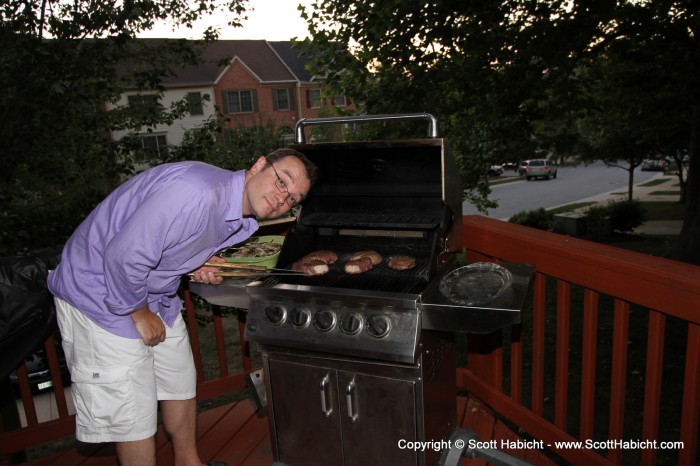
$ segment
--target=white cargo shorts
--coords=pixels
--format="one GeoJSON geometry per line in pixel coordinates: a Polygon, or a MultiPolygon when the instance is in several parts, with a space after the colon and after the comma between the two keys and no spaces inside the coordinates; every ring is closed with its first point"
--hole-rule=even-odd
{"type": "Polygon", "coordinates": [[[101,328],[77,309],[59,298],[55,298],[58,320],[64,352],[71,376],[71,388],[76,414],[76,439],[88,443],[134,441],[148,438],[155,434],[157,426],[157,400],[186,400],[196,397],[196,372],[186,327],[180,315],[171,329],[166,326],[166,340],[154,347],[146,346],[141,339],[131,339],[114,335],[101,328]]]}

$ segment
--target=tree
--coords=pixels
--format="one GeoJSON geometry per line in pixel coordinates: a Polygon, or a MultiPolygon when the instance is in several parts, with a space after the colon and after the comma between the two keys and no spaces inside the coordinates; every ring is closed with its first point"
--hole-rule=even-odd
{"type": "Polygon", "coordinates": [[[275,127],[272,121],[252,127],[222,128],[223,115],[211,116],[202,126],[185,132],[182,143],[178,147],[173,147],[163,162],[171,162],[181,160],[195,160],[204,161],[219,167],[235,171],[248,168],[263,154],[269,153],[275,149],[285,145],[284,135],[275,127]],[[222,144],[222,132],[225,142],[222,144]]]}
{"type": "MultiPolygon", "coordinates": [[[[109,139],[111,129],[148,127],[158,122],[169,122],[181,115],[183,105],[178,105],[150,114],[137,114],[126,106],[108,112],[104,104],[115,103],[126,86],[136,85],[139,89],[159,89],[160,79],[183,65],[198,63],[199,43],[177,40],[156,42],[135,40],[137,32],[152,27],[155,21],[170,20],[174,27],[187,27],[197,18],[223,9],[232,12],[232,26],[242,19],[244,0],[231,0],[228,4],[213,0],[191,4],[185,0],[105,2],[73,1],[26,1],[4,0],[0,6],[0,42],[3,52],[0,56],[0,135],[3,167],[0,176],[0,254],[13,254],[62,243],[94,206],[132,171],[130,146],[109,139]],[[127,74],[126,63],[131,67],[127,74]]],[[[218,37],[215,30],[207,30],[204,40],[212,40],[218,37]]]]}
{"type": "Polygon", "coordinates": [[[448,136],[467,188],[466,199],[483,206],[489,187],[483,175],[493,162],[531,158],[536,148],[531,138],[532,130],[526,118],[527,108],[521,106],[523,94],[527,84],[517,70],[494,65],[516,61],[514,54],[500,39],[514,35],[513,26],[500,22],[506,12],[498,2],[482,2],[476,6],[469,2],[432,2],[426,6],[412,2],[369,3],[337,0],[314,5],[314,12],[304,12],[308,20],[314,46],[323,51],[317,65],[317,73],[326,77],[330,85],[361,103],[369,113],[397,113],[429,111],[438,117],[442,134],[448,136]],[[347,43],[352,45],[348,54],[347,43]],[[467,54],[465,50],[478,51],[467,54]]]}
{"type": "Polygon", "coordinates": [[[653,97],[639,89],[639,86],[648,86],[656,77],[647,65],[662,66],[653,62],[630,60],[615,54],[595,57],[591,64],[581,63],[577,68],[574,80],[579,90],[579,115],[576,122],[578,133],[585,143],[579,145],[581,158],[589,161],[602,160],[609,166],[622,168],[628,172],[628,201],[633,201],[634,171],[646,159],[657,158],[664,147],[658,140],[656,129],[674,115],[661,114],[657,109],[659,100],[663,100],[666,96],[660,93],[653,97]],[[638,76],[646,76],[641,81],[638,76]]]}
{"type": "MultiPolygon", "coordinates": [[[[367,112],[431,111],[438,116],[444,133],[452,141],[468,189],[473,196],[484,196],[488,191],[478,176],[489,162],[524,157],[539,150],[578,151],[587,145],[607,153],[634,149],[633,163],[652,148],[687,149],[690,157],[687,191],[688,208],[677,250],[681,259],[700,264],[700,184],[698,142],[700,131],[700,56],[700,13],[693,3],[668,0],[641,2],[631,0],[580,2],[534,0],[465,2],[456,0],[421,2],[363,2],[355,0],[318,0],[311,9],[304,10],[315,47],[319,50],[316,72],[327,77],[330,84],[365,105],[367,112]],[[633,88],[621,88],[616,95],[597,94],[613,81],[584,81],[585,71],[604,66],[612,80],[617,72],[651,70],[656,65],[651,81],[641,74],[633,88]],[[635,104],[618,110],[623,123],[604,138],[594,132],[602,127],[604,116],[598,107],[606,98],[609,105],[624,105],[625,91],[635,104]],[[589,91],[588,99],[579,99],[581,90],[589,91]],[[643,141],[629,142],[644,132],[643,141]],[[639,111],[635,128],[632,110],[639,111]]],[[[623,159],[630,156],[621,153],[616,157],[623,159]]]]}

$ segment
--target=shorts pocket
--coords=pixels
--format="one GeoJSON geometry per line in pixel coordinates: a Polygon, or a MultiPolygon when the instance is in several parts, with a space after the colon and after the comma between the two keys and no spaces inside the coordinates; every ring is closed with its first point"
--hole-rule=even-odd
{"type": "Polygon", "coordinates": [[[77,420],[78,424],[86,426],[107,427],[129,426],[135,424],[135,396],[133,387],[129,377],[129,366],[107,367],[73,366],[71,373],[72,387],[77,420]]]}

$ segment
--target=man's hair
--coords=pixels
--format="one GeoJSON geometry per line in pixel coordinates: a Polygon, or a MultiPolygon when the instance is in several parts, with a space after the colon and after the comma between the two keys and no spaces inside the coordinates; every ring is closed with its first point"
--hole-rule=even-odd
{"type": "Polygon", "coordinates": [[[294,149],[288,148],[281,148],[275,150],[266,156],[267,161],[270,163],[277,161],[286,157],[292,156],[298,158],[303,163],[311,186],[314,184],[317,178],[317,167],[302,153],[294,149]]]}

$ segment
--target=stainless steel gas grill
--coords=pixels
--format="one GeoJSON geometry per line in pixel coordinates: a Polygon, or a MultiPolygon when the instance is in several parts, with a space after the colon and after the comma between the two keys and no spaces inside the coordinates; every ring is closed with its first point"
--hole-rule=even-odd
{"type": "MultiPolygon", "coordinates": [[[[276,276],[246,284],[247,305],[246,340],[256,342],[262,352],[272,447],[276,465],[366,465],[370,464],[433,465],[439,460],[439,451],[455,428],[455,375],[454,332],[489,332],[520,321],[520,311],[531,282],[532,267],[520,264],[502,264],[501,273],[510,280],[491,298],[454,297],[451,290],[488,289],[487,282],[445,283],[458,267],[456,281],[462,278],[456,255],[461,249],[461,215],[462,189],[458,170],[445,140],[437,138],[437,123],[430,114],[302,120],[297,126],[297,148],[319,166],[320,178],[305,202],[297,221],[287,234],[276,267],[286,268],[309,252],[332,249],[340,259],[322,276],[276,276]],[[368,120],[422,118],[430,120],[431,138],[380,142],[303,144],[303,127],[319,124],[342,124],[368,120]],[[362,274],[345,274],[344,265],[352,253],[368,250],[378,251],[385,261],[362,274]],[[407,255],[417,259],[415,268],[401,272],[388,267],[385,259],[395,255],[407,255]],[[416,442],[432,442],[427,449],[412,449],[416,442]]],[[[193,284],[192,290],[215,304],[243,306],[238,286],[225,284],[218,287],[193,284]]]]}

